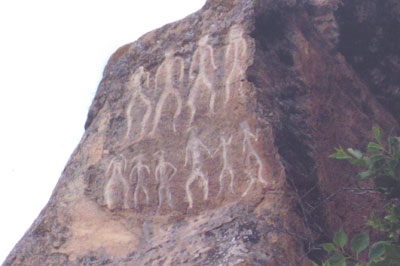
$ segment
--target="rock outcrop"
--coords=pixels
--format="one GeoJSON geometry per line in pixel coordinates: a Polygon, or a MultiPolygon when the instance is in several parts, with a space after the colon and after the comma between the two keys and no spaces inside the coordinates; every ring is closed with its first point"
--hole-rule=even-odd
{"type": "Polygon", "coordinates": [[[324,242],[341,226],[353,233],[362,228],[358,220],[381,202],[373,196],[355,194],[341,189],[350,185],[355,169],[327,157],[337,145],[362,148],[371,137],[370,130],[373,124],[392,134],[399,133],[400,111],[400,5],[398,1],[358,0],[209,0],[200,11],[145,35],[137,41],[122,47],[110,58],[88,115],[83,138],[68,163],[48,204],[2,265],[309,265],[308,257],[319,261],[323,254],[314,249],[319,242],[324,242]]]}

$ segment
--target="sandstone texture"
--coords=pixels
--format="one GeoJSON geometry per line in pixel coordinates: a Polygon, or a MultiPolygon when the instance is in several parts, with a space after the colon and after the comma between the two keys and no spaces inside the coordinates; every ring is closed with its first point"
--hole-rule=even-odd
{"type": "Polygon", "coordinates": [[[399,133],[400,107],[400,2],[395,0],[209,0],[202,9],[184,19],[148,33],[135,42],[122,47],[110,58],[88,115],[83,138],[71,157],[48,204],[2,265],[309,265],[309,258],[320,262],[325,254],[316,248],[319,243],[326,242],[339,227],[343,226],[350,235],[364,229],[359,219],[369,214],[371,208],[380,206],[380,200],[373,195],[353,193],[342,188],[353,186],[351,177],[357,170],[344,163],[327,159],[337,146],[363,148],[371,138],[371,126],[376,125],[392,135],[399,133]]]}

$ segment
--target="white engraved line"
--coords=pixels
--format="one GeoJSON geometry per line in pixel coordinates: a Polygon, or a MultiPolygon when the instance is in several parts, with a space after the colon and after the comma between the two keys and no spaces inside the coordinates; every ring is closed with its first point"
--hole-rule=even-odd
{"type": "Polygon", "coordinates": [[[179,57],[174,57],[172,52],[167,52],[164,61],[157,70],[156,75],[156,79],[155,83],[156,88],[159,88],[159,82],[158,80],[161,72],[165,69],[166,75],[165,73],[166,78],[165,87],[156,106],[155,114],[153,122],[153,128],[149,135],[154,135],[161,117],[163,107],[167,98],[170,94],[174,95],[177,102],[177,107],[174,115],[173,122],[173,131],[176,132],[176,118],[180,115],[182,107],[182,100],[178,89],[175,88],[172,80],[174,73],[173,67],[176,62],[179,64],[179,82],[178,86],[182,86],[181,85],[183,81],[184,71],[184,66],[183,59],[179,57]]]}
{"type": "Polygon", "coordinates": [[[211,154],[208,148],[201,141],[195,134],[193,130],[192,131],[189,140],[186,147],[185,161],[184,166],[186,166],[189,158],[189,153],[191,154],[192,162],[192,171],[186,183],[185,188],[188,199],[189,204],[189,208],[193,208],[193,201],[190,186],[198,177],[201,179],[203,186],[203,199],[206,200],[208,199],[208,178],[204,174],[201,169],[201,162],[200,158],[201,154],[200,153],[199,148],[203,148],[210,156],[211,154]]]}
{"type": "Polygon", "coordinates": [[[150,175],[150,168],[142,162],[142,161],[144,157],[141,153],[132,159],[133,164],[134,163],[136,162],[136,164],[132,169],[129,178],[130,183],[134,183],[133,178],[135,170],[136,170],[137,180],[135,189],[134,194],[134,199],[135,207],[137,207],[138,203],[138,193],[140,192],[140,188],[144,193],[146,198],[146,203],[150,202],[149,201],[149,197],[147,189],[145,186],[145,182],[144,181],[145,175],[142,175],[142,171],[141,170],[143,169],[147,171],[148,175],[150,175]]]}
{"type": "Polygon", "coordinates": [[[256,179],[253,175],[252,173],[248,173],[247,176],[249,177],[250,181],[250,182],[247,187],[245,191],[244,193],[243,191],[242,197],[246,196],[252,186],[256,180],[256,179]]]}
{"type": "Polygon", "coordinates": [[[258,178],[254,177],[252,173],[248,173],[248,177],[250,178],[250,182],[246,190],[242,195],[242,197],[247,195],[248,192],[250,188],[257,179],[260,183],[267,184],[269,183],[263,179],[262,175],[263,167],[262,162],[259,156],[252,145],[250,138],[251,138],[257,141],[257,136],[255,135],[251,132],[248,124],[246,120],[240,124],[240,125],[243,131],[244,136],[243,141],[243,153],[245,153],[247,147],[247,153],[245,161],[245,163],[247,167],[251,167],[251,157],[253,157],[256,161],[258,166],[257,177],[258,178]]]}
{"type": "MultiPolygon", "coordinates": [[[[126,164],[125,159],[122,155],[119,159],[123,161],[117,161],[115,157],[111,161],[106,171],[107,177],[111,171],[111,176],[105,187],[105,191],[104,193],[106,203],[109,209],[113,209],[113,203],[120,200],[119,198],[115,198],[115,196],[118,196],[118,192],[116,195],[116,191],[111,191],[116,189],[115,187],[118,183],[118,181],[122,183],[123,187],[122,186],[123,196],[123,207],[127,209],[127,196],[129,185],[123,176],[125,169],[126,164]]],[[[121,189],[120,187],[117,189],[121,189]]]]}
{"type": "Polygon", "coordinates": [[[145,83],[148,88],[149,86],[149,72],[144,73],[144,69],[145,68],[141,67],[133,74],[129,83],[129,88],[133,89],[132,95],[132,99],[127,109],[126,114],[128,123],[126,132],[125,139],[129,138],[132,125],[132,117],[131,112],[134,105],[134,99],[138,98],[146,105],[146,109],[145,113],[141,122],[141,128],[140,132],[138,136],[134,141],[134,143],[138,142],[145,136],[145,132],[146,126],[151,114],[152,110],[151,102],[142,92],[142,88],[141,79],[145,74],[145,83]]]}
{"type": "Polygon", "coordinates": [[[190,67],[189,74],[190,80],[194,80],[192,83],[188,99],[187,104],[190,109],[191,115],[190,113],[189,128],[193,121],[196,111],[195,103],[198,93],[200,89],[207,89],[210,94],[209,111],[212,115],[214,112],[214,107],[216,95],[213,85],[209,78],[205,74],[210,66],[206,65],[206,61],[209,57],[211,66],[216,71],[217,67],[214,60],[214,54],[213,50],[211,46],[207,44],[208,36],[203,36],[199,42],[199,46],[194,53],[192,63],[190,67]],[[197,76],[194,74],[198,68],[197,76]],[[203,88],[202,83],[204,83],[204,87],[203,88]]]}
{"type": "Polygon", "coordinates": [[[242,38],[243,30],[236,25],[231,28],[229,35],[229,43],[228,47],[226,51],[225,58],[229,57],[229,55],[233,49],[234,54],[233,57],[233,63],[225,84],[225,98],[224,105],[226,105],[230,99],[231,87],[232,83],[233,83],[232,79],[234,79],[238,77],[242,78],[244,72],[241,68],[239,63],[240,59],[246,55],[247,50],[247,46],[246,41],[242,38]],[[242,52],[240,54],[239,49],[242,48],[242,52]]]}
{"type": "Polygon", "coordinates": [[[214,155],[218,152],[221,147],[222,149],[223,166],[218,179],[219,179],[219,184],[220,186],[219,191],[217,197],[221,196],[220,195],[223,191],[223,179],[226,171],[230,176],[231,180],[229,186],[232,193],[235,194],[234,187],[233,188],[234,178],[234,174],[232,169],[228,161],[227,148],[227,146],[231,144],[232,139],[232,135],[227,142],[225,138],[226,137],[220,137],[221,141],[221,142],[216,150],[215,149],[214,155]]]}
{"type": "Polygon", "coordinates": [[[164,151],[160,151],[154,154],[159,156],[158,159],[159,161],[157,167],[156,165],[155,174],[155,178],[157,182],[159,182],[158,192],[159,200],[159,204],[158,209],[162,207],[161,206],[163,202],[163,198],[162,191],[164,190],[167,197],[168,204],[171,208],[173,207],[172,202],[171,191],[170,193],[169,183],[173,178],[178,170],[170,163],[165,161],[164,156],[164,151]],[[171,173],[168,178],[168,172],[167,174],[168,166],[171,170],[172,168],[172,173],[171,173]]]}

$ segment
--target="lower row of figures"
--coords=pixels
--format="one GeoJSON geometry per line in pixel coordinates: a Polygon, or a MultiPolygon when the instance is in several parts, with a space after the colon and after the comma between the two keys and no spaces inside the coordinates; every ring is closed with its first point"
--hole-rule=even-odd
{"type": "MultiPolygon", "coordinates": [[[[245,176],[244,186],[246,187],[240,196],[245,197],[257,182],[267,184],[263,177],[263,162],[253,146],[251,139],[257,142],[257,137],[250,130],[247,122],[241,122],[243,136],[241,146],[234,149],[232,143],[232,137],[220,136],[220,142],[216,149],[212,151],[192,132],[187,142],[185,150],[185,159],[179,177],[185,176],[183,185],[188,206],[192,209],[194,198],[193,187],[198,181],[201,186],[203,200],[207,200],[209,196],[209,174],[206,158],[210,159],[212,163],[218,162],[220,165],[213,167],[219,171],[213,174],[219,184],[218,197],[222,195],[224,184],[228,180],[229,191],[236,196],[235,186],[237,186],[234,174],[238,175],[237,170],[240,163],[240,176],[245,176]],[[232,154],[239,154],[241,163],[233,159],[232,154]]],[[[104,197],[107,207],[112,210],[137,208],[140,200],[149,205],[150,200],[149,184],[153,183],[157,191],[158,210],[165,204],[173,208],[172,194],[171,187],[175,189],[180,182],[176,180],[178,171],[175,165],[165,159],[165,152],[161,150],[153,154],[157,159],[152,171],[146,161],[145,154],[139,154],[132,158],[128,167],[127,161],[123,155],[118,155],[111,160],[106,171],[107,182],[104,189],[104,197]],[[152,178],[151,183],[148,178],[152,178]]]]}
{"type": "MultiPolygon", "coordinates": [[[[177,170],[171,163],[164,161],[160,161],[153,173],[147,165],[139,163],[134,166],[127,178],[122,174],[123,170],[118,166],[119,159],[113,161],[111,168],[112,176],[107,182],[104,189],[104,199],[107,206],[110,210],[119,209],[136,209],[140,205],[154,203],[152,199],[155,191],[157,199],[158,209],[165,205],[174,208],[173,196],[179,187],[184,188],[186,200],[189,208],[192,208],[195,199],[193,194],[199,195],[199,192],[193,192],[195,187],[200,188],[202,197],[197,200],[208,200],[210,192],[209,188],[212,182],[218,183],[218,193],[215,192],[217,197],[221,197],[224,191],[240,197],[245,197],[253,189],[257,182],[267,184],[263,178],[255,175],[262,174],[262,165],[253,171],[245,172],[243,171],[239,174],[232,168],[223,167],[219,169],[220,173],[211,181],[209,177],[201,168],[191,170],[187,176],[183,185],[179,182],[173,182],[177,177],[177,170]],[[237,180],[238,176],[246,178],[243,180],[237,180]],[[150,183],[148,179],[150,177],[155,178],[150,183]]],[[[163,152],[158,153],[163,154],[163,152]]]]}

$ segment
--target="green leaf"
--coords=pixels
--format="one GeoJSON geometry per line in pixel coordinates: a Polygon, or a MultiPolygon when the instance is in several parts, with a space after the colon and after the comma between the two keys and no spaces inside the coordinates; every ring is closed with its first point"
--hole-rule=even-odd
{"type": "Polygon", "coordinates": [[[399,217],[396,211],[397,210],[393,208],[391,211],[390,215],[385,216],[384,219],[389,221],[394,224],[397,223],[399,223],[399,217]]]}
{"type": "Polygon", "coordinates": [[[313,266],[319,266],[317,263],[311,260],[310,260],[313,266]]]}
{"type": "Polygon", "coordinates": [[[356,165],[360,164],[359,163],[359,159],[353,158],[355,157],[350,157],[348,160],[351,164],[356,165]]]}
{"type": "Polygon", "coordinates": [[[343,229],[344,228],[340,228],[335,234],[333,240],[334,243],[341,248],[342,248],[346,245],[347,241],[347,236],[343,229]]]}
{"type": "Polygon", "coordinates": [[[364,165],[370,169],[374,168],[373,167],[373,161],[367,156],[365,156],[361,159],[364,161],[364,165]]]}
{"type": "Polygon", "coordinates": [[[356,158],[349,159],[349,161],[351,160],[355,162],[352,164],[356,164],[362,167],[369,168],[373,167],[373,164],[371,160],[367,157],[363,157],[360,159],[354,159],[356,158]],[[368,159],[365,159],[366,158],[368,159]]]}
{"type": "Polygon", "coordinates": [[[362,155],[361,151],[352,149],[353,148],[348,148],[347,151],[356,158],[359,159],[363,156],[362,155]]]}
{"type": "MultiPolygon", "coordinates": [[[[398,162],[396,166],[394,166],[394,171],[395,175],[394,179],[399,180],[400,180],[400,163],[398,162]]],[[[399,153],[399,160],[400,162],[400,153],[399,153]]]]}
{"type": "Polygon", "coordinates": [[[369,142],[367,147],[367,151],[371,153],[374,153],[381,150],[384,150],[384,147],[379,144],[378,144],[374,142],[369,142]]]}
{"type": "Polygon", "coordinates": [[[353,261],[350,257],[346,257],[346,262],[347,266],[361,266],[360,264],[355,261],[353,261]]]}
{"type": "Polygon", "coordinates": [[[368,262],[370,263],[366,265],[371,266],[392,266],[391,262],[387,260],[382,260],[377,262],[372,261],[374,262],[368,262]]]}
{"type": "Polygon", "coordinates": [[[381,133],[378,127],[374,126],[373,127],[372,129],[375,137],[375,139],[379,142],[377,143],[381,143],[382,142],[381,133]]]}
{"type": "Polygon", "coordinates": [[[361,179],[360,180],[373,178],[373,172],[368,170],[369,171],[366,171],[358,173],[357,178],[357,179],[361,179]]]}
{"type": "Polygon", "coordinates": [[[344,254],[339,253],[335,253],[335,254],[331,256],[328,260],[329,264],[332,266],[346,266],[346,258],[342,255],[344,254]]]}
{"type": "Polygon", "coordinates": [[[369,254],[369,258],[370,260],[374,260],[378,259],[384,255],[385,253],[385,244],[388,243],[384,241],[380,241],[375,243],[370,247],[369,254]]]}
{"type": "Polygon", "coordinates": [[[393,260],[399,263],[398,265],[400,265],[400,251],[400,247],[394,244],[391,244],[386,246],[386,257],[391,260],[393,260]]]}
{"type": "Polygon", "coordinates": [[[367,225],[373,227],[374,229],[382,231],[383,230],[383,226],[382,222],[383,220],[377,217],[375,213],[375,212],[372,211],[370,214],[370,220],[367,221],[367,225]]]}
{"type": "Polygon", "coordinates": [[[394,138],[390,136],[389,135],[387,143],[388,145],[388,151],[391,155],[392,153],[394,142],[394,138]]]}
{"type": "Polygon", "coordinates": [[[346,154],[346,153],[343,149],[342,147],[338,147],[340,148],[335,148],[336,152],[335,153],[330,155],[329,158],[340,159],[349,159],[353,158],[346,154]]]}
{"type": "Polygon", "coordinates": [[[385,159],[384,155],[383,155],[379,153],[380,154],[376,154],[372,156],[371,157],[372,162],[377,162],[385,159]]]}
{"type": "Polygon", "coordinates": [[[334,244],[330,243],[325,243],[321,244],[321,245],[326,252],[336,251],[334,250],[336,250],[336,246],[335,248],[334,244]]]}
{"type": "Polygon", "coordinates": [[[364,232],[357,234],[352,238],[350,246],[353,251],[354,252],[358,254],[366,248],[368,247],[369,243],[369,231],[365,231],[367,232],[364,232]]]}

